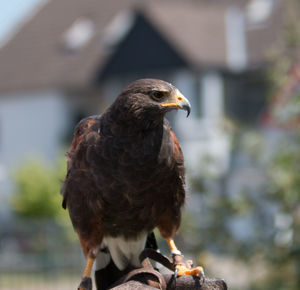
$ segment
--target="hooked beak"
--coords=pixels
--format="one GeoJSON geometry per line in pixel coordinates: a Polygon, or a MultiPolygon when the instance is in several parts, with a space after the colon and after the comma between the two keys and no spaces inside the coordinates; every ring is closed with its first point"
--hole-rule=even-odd
{"type": "Polygon", "coordinates": [[[161,104],[162,107],[170,108],[171,109],[181,109],[187,111],[187,117],[188,117],[191,111],[191,106],[187,98],[185,98],[179,90],[175,90],[177,91],[171,95],[167,102],[161,104]]]}

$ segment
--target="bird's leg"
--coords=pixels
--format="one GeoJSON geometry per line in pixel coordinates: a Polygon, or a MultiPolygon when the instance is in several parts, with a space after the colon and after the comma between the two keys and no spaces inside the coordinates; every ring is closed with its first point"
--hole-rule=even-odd
{"type": "Polygon", "coordinates": [[[184,263],[182,254],[181,253],[176,246],[174,240],[171,238],[167,238],[166,240],[168,244],[172,254],[175,265],[175,278],[176,276],[189,275],[196,276],[200,277],[203,282],[205,277],[203,267],[199,266],[194,268],[191,267],[193,263],[186,261],[188,262],[184,263]]]}
{"type": "Polygon", "coordinates": [[[97,255],[99,251],[98,247],[97,249],[90,250],[87,257],[87,261],[85,269],[83,275],[82,280],[78,288],[78,290],[92,290],[92,285],[91,274],[93,265],[97,255]]]}
{"type": "Polygon", "coordinates": [[[171,253],[177,255],[175,254],[181,255],[181,253],[177,248],[173,239],[169,238],[166,239],[166,240],[168,244],[171,251],[171,253]]]}
{"type": "Polygon", "coordinates": [[[89,277],[91,276],[91,272],[92,268],[95,258],[93,257],[88,257],[88,258],[85,270],[84,269],[83,277],[89,277]]]}

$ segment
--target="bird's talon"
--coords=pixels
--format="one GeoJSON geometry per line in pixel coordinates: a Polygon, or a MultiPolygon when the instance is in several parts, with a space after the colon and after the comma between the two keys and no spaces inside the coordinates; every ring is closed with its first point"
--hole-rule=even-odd
{"type": "Polygon", "coordinates": [[[91,277],[83,277],[81,282],[78,288],[78,290],[92,290],[92,281],[91,277]]]}
{"type": "Polygon", "coordinates": [[[205,276],[203,268],[201,266],[194,268],[191,269],[182,264],[178,264],[177,266],[176,264],[176,268],[175,270],[176,276],[189,275],[195,276],[199,277],[204,283],[205,276]]]}
{"type": "Polygon", "coordinates": [[[200,280],[202,284],[205,282],[205,274],[203,270],[199,272],[201,273],[201,275],[200,280]]]}
{"type": "Polygon", "coordinates": [[[203,284],[205,281],[205,275],[204,271],[202,267],[196,267],[199,268],[199,275],[198,276],[200,279],[201,284],[203,284]]]}
{"type": "Polygon", "coordinates": [[[174,272],[174,278],[176,279],[177,278],[179,269],[177,267],[174,272]]]}

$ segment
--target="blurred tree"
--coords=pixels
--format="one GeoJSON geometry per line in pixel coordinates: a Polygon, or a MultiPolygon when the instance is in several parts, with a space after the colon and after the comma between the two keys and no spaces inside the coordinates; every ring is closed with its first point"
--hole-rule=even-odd
{"type": "Polygon", "coordinates": [[[300,10],[300,3],[296,0],[288,1],[285,21],[284,40],[273,55],[273,64],[270,68],[270,78],[273,90],[276,99],[271,114],[277,125],[284,129],[281,136],[278,140],[278,144],[266,169],[270,180],[267,190],[270,199],[276,201],[280,212],[275,216],[275,232],[272,246],[269,252],[269,259],[272,269],[269,279],[272,283],[270,289],[300,289],[300,173],[299,175],[300,161],[299,149],[300,141],[300,30],[299,20],[300,10]]]}
{"type": "Polygon", "coordinates": [[[273,242],[271,245],[268,258],[269,258],[271,269],[268,281],[270,282],[270,289],[300,289],[300,177],[299,173],[300,159],[299,151],[300,137],[300,78],[299,80],[300,72],[300,32],[299,17],[300,5],[299,1],[290,1],[287,7],[287,16],[285,19],[285,40],[273,56],[273,66],[271,66],[270,77],[273,88],[273,92],[277,91],[275,102],[271,111],[271,116],[278,127],[285,129],[279,138],[277,143],[278,145],[272,156],[267,168],[268,176],[271,179],[267,190],[269,198],[277,202],[279,211],[275,217],[275,232],[273,242]]]}
{"type": "Polygon", "coordinates": [[[184,225],[181,231],[188,239],[184,240],[187,248],[196,253],[203,253],[204,249],[219,254],[232,255],[240,260],[244,260],[250,268],[253,261],[257,269],[264,265],[263,274],[258,276],[249,272],[249,289],[278,290],[293,290],[300,289],[300,158],[299,150],[300,138],[300,84],[296,82],[295,90],[286,90],[285,86],[291,85],[288,80],[296,64],[300,71],[300,29],[299,20],[300,4],[298,0],[286,1],[286,14],[284,20],[284,36],[270,52],[271,65],[268,74],[271,87],[270,92],[270,104],[276,103],[269,112],[276,125],[276,129],[268,131],[261,128],[247,128],[241,124],[236,124],[233,142],[233,150],[231,164],[231,170],[224,176],[218,177],[205,170],[213,160],[210,156],[199,162],[200,171],[196,174],[190,174],[190,183],[193,193],[188,211],[183,220],[184,225]],[[284,96],[284,102],[278,102],[281,93],[289,95],[284,96]]]}
{"type": "Polygon", "coordinates": [[[61,208],[62,197],[59,193],[62,180],[65,178],[66,166],[65,158],[59,158],[55,165],[52,167],[47,165],[42,160],[35,158],[37,159],[30,159],[19,167],[15,172],[16,191],[12,200],[12,208],[16,215],[22,218],[34,219],[50,219],[62,222],[67,215],[61,208]]]}
{"type": "Polygon", "coordinates": [[[76,269],[81,262],[80,251],[77,235],[75,234],[67,211],[62,208],[62,197],[59,192],[66,173],[66,161],[64,156],[60,156],[54,164],[50,165],[38,158],[31,158],[18,167],[14,173],[15,185],[15,192],[11,201],[12,209],[16,217],[14,221],[13,225],[9,225],[9,235],[13,237],[16,242],[18,257],[25,255],[30,261],[27,266],[36,267],[36,269],[72,269],[76,269]]]}

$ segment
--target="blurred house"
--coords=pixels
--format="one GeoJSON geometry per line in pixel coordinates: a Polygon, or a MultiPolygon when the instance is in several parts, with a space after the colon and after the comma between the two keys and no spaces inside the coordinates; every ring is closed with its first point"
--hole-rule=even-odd
{"type": "Polygon", "coordinates": [[[183,113],[173,114],[169,116],[181,141],[189,168],[196,167],[203,156],[210,155],[215,159],[214,169],[219,175],[227,170],[230,153],[230,133],[224,129],[224,118],[228,117],[245,122],[257,122],[266,103],[265,93],[266,85],[263,72],[268,62],[267,53],[270,48],[280,37],[282,24],[283,0],[230,0],[218,1],[190,0],[184,1],[132,0],[112,1],[96,0],[49,0],[22,26],[0,50],[0,199],[5,200],[10,187],[9,174],[11,169],[30,155],[39,155],[50,161],[54,159],[62,145],[70,139],[75,123],[84,116],[103,112],[122,88],[134,79],[147,77],[160,78],[173,83],[189,98],[193,108],[190,118],[186,119],[183,113]]]}

